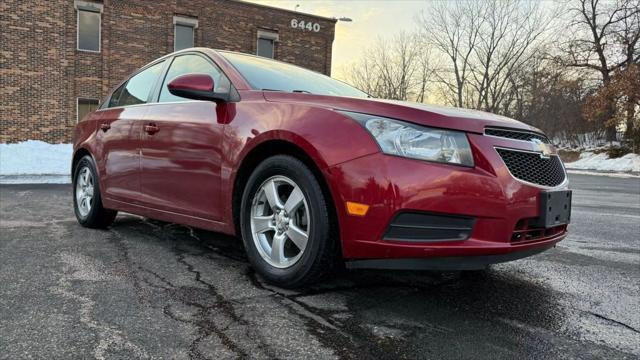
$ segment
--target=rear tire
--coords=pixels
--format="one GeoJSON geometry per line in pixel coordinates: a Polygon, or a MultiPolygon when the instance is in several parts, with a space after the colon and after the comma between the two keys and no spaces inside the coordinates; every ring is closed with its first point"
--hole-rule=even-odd
{"type": "Polygon", "coordinates": [[[117,211],[104,208],[102,202],[98,177],[95,164],[91,156],[86,155],[76,164],[73,174],[73,199],[75,216],[80,224],[85,227],[92,228],[105,228],[112,224],[117,214],[117,211]]]}
{"type": "Polygon", "coordinates": [[[246,184],[241,202],[240,226],[247,255],[255,270],[270,283],[287,288],[295,288],[318,281],[332,272],[338,260],[339,242],[334,230],[336,225],[331,222],[329,205],[318,181],[311,170],[301,161],[291,156],[277,155],[266,159],[256,167],[246,184]]]}

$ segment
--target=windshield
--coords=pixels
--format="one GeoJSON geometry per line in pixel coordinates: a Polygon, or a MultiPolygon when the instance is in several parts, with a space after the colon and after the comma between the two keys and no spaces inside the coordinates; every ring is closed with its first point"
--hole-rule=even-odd
{"type": "Polygon", "coordinates": [[[220,52],[243,76],[251,85],[255,89],[259,90],[272,91],[298,92],[305,93],[334,96],[369,97],[367,94],[342,82],[322,74],[289,64],[260,57],[228,52],[220,52]]]}

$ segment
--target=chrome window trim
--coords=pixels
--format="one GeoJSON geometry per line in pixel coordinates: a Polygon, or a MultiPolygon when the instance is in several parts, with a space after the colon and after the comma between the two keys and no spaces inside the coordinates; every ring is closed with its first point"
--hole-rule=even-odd
{"type": "Polygon", "coordinates": [[[512,178],[519,182],[535,187],[547,190],[557,190],[563,188],[567,186],[569,182],[568,175],[564,164],[558,154],[552,154],[549,158],[553,156],[557,157],[560,161],[565,177],[563,182],[557,186],[551,187],[533,183],[520,179],[514,176],[511,172],[508,166],[505,162],[501,155],[497,151],[497,149],[520,152],[530,153],[534,154],[539,155],[544,159],[541,152],[531,151],[527,150],[510,148],[506,147],[494,146],[494,150],[505,166],[512,178]]]}
{"type": "Polygon", "coordinates": [[[213,101],[201,100],[187,100],[183,101],[161,102],[152,102],[141,104],[129,105],[112,107],[101,109],[96,110],[95,112],[100,112],[113,109],[131,108],[138,107],[153,105],[175,104],[193,103],[196,102],[211,102],[213,101]]]}

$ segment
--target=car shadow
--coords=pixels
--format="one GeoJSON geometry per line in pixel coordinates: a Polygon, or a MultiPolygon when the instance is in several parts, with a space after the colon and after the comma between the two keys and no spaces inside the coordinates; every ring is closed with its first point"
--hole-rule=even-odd
{"type": "Polygon", "coordinates": [[[394,328],[409,328],[417,334],[425,330],[424,326],[446,332],[457,326],[468,326],[469,322],[495,323],[496,319],[508,324],[519,324],[552,330],[562,329],[566,316],[558,294],[540,281],[513,267],[494,266],[482,271],[446,272],[415,271],[341,270],[325,281],[304,288],[292,290],[275,287],[263,281],[249,266],[241,240],[235,237],[174,224],[122,214],[113,225],[113,229],[126,234],[128,241],[137,241],[136,233],[148,233],[151,226],[159,237],[158,242],[171,251],[183,253],[187,248],[191,256],[199,256],[205,261],[215,261],[221,257],[244,265],[246,281],[256,288],[269,291],[276,295],[296,303],[310,312],[336,326],[341,325],[340,317],[360,318],[359,322],[390,326],[394,328]]]}

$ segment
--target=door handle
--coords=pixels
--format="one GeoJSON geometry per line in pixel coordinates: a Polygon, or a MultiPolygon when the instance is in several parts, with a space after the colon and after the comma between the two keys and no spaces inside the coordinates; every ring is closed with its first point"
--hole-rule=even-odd
{"type": "Polygon", "coordinates": [[[104,131],[105,132],[111,128],[111,125],[108,123],[103,123],[100,125],[100,129],[104,131]]]}
{"type": "Polygon", "coordinates": [[[158,132],[159,131],[159,127],[157,125],[153,124],[149,124],[144,126],[144,131],[149,134],[152,135],[158,132]]]}

